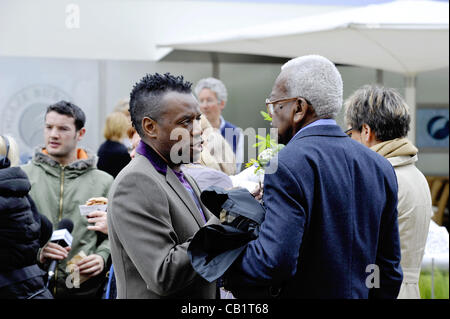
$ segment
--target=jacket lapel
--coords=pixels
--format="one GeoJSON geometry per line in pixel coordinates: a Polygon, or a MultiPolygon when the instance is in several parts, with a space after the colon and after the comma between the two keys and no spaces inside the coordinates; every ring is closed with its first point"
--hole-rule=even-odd
{"type": "Polygon", "coordinates": [[[169,167],[167,168],[166,179],[167,182],[177,194],[184,203],[200,227],[204,226],[204,222],[196,205],[189,192],[181,183],[178,179],[173,171],[169,167]]]}
{"type": "Polygon", "coordinates": [[[201,208],[203,211],[206,220],[207,222],[210,218],[210,217],[212,214],[208,209],[203,203],[201,200],[201,191],[198,185],[195,181],[190,175],[186,174],[184,176],[193,189],[199,201],[201,208]]]}

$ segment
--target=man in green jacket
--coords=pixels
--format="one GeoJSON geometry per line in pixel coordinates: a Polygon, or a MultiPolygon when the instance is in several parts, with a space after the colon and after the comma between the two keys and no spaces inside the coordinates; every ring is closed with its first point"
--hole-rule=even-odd
{"type": "Polygon", "coordinates": [[[72,233],[73,239],[72,246],[64,248],[58,244],[49,242],[39,252],[38,257],[40,264],[46,264],[53,260],[58,260],[58,266],[55,273],[54,281],[49,284],[55,298],[95,298],[100,296],[105,277],[105,266],[110,253],[109,242],[107,237],[99,233],[88,229],[88,219],[80,214],[79,205],[83,205],[90,197],[106,197],[113,180],[112,176],[96,168],[97,157],[89,152],[77,147],[78,142],[85,136],[85,113],[77,106],[64,100],[48,107],[46,112],[44,133],[45,147],[38,147],[31,162],[22,167],[29,177],[32,186],[30,194],[37,206],[38,210],[52,221],[54,229],[57,229],[59,221],[64,218],[70,219],[75,224],[72,233]],[[67,264],[75,255],[86,256],[77,262],[73,273],[67,264]]]}

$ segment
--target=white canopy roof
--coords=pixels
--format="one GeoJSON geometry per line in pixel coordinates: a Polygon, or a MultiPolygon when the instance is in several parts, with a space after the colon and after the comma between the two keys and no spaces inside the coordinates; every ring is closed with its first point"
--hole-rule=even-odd
{"type": "Polygon", "coordinates": [[[198,35],[208,32],[220,32],[230,27],[239,28],[255,25],[262,21],[290,19],[297,17],[345,9],[349,6],[335,5],[319,5],[262,3],[192,0],[89,0],[66,1],[55,0],[0,0],[0,56],[21,57],[69,58],[84,59],[158,61],[173,50],[169,48],[156,48],[156,43],[180,41],[193,35],[198,35]]]}
{"type": "Polygon", "coordinates": [[[321,54],[336,63],[349,64],[398,72],[409,75],[424,71],[447,67],[449,63],[449,2],[407,0],[367,6],[283,21],[279,19],[270,23],[251,27],[231,29],[225,32],[207,34],[178,42],[161,44],[160,47],[170,47],[175,49],[252,54],[285,57],[295,57],[308,54],[321,54]]]}

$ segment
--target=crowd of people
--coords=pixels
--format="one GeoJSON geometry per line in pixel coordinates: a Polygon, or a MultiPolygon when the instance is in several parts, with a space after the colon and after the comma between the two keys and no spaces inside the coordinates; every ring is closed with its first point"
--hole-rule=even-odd
{"type": "MultiPolygon", "coordinates": [[[[68,100],[49,105],[44,117],[44,145],[37,147],[30,162],[19,167],[19,148],[11,136],[0,137],[0,298],[82,298],[101,299],[153,298],[220,299],[233,294],[225,294],[228,289],[237,296],[251,293],[260,298],[420,298],[418,282],[432,211],[430,191],[424,176],[415,166],[418,150],[407,138],[410,122],[409,107],[395,89],[371,85],[362,86],[343,102],[343,81],[337,67],[324,56],[310,55],[292,59],[282,66],[266,104],[272,127],[277,129],[279,143],[285,145],[270,161],[276,165],[250,193],[265,210],[264,220],[258,226],[258,236],[250,241],[225,273],[226,280],[208,281],[193,268],[188,252],[192,239],[202,227],[223,223],[223,218],[212,213],[201,199],[202,191],[214,186],[226,191],[243,185],[240,180],[261,181],[253,175],[255,166],[242,170],[244,158],[244,136],[241,129],[225,120],[221,114],[227,102],[227,90],[222,81],[212,78],[201,79],[195,87],[181,76],[148,74],[135,84],[128,99],[123,100],[106,119],[104,130],[105,141],[95,154],[79,146],[86,133],[84,111],[68,100]],[[53,239],[61,219],[73,221],[72,242],[66,246],[53,239]],[[80,206],[88,206],[91,199],[101,199],[108,207],[93,206],[86,216],[80,213],[80,206]],[[334,120],[344,106],[346,131],[334,120]],[[54,276],[48,277],[49,265],[56,260],[57,264],[54,276]]],[[[246,210],[247,204],[237,202],[238,209],[246,210]]]]}

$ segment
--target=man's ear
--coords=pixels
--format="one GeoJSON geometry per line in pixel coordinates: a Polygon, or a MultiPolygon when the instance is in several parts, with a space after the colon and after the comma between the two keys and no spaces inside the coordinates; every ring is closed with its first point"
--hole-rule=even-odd
{"type": "Polygon", "coordinates": [[[294,113],[293,118],[294,124],[298,124],[305,118],[307,111],[308,108],[307,103],[305,103],[300,99],[296,101],[296,104],[293,109],[294,109],[294,113]]]}
{"type": "Polygon", "coordinates": [[[142,128],[145,134],[146,135],[150,138],[157,138],[158,134],[158,127],[156,121],[148,117],[144,117],[142,120],[142,128]]]}
{"type": "Polygon", "coordinates": [[[78,142],[81,141],[85,134],[86,130],[84,127],[82,128],[75,134],[77,134],[77,138],[76,136],[78,142]]]}

